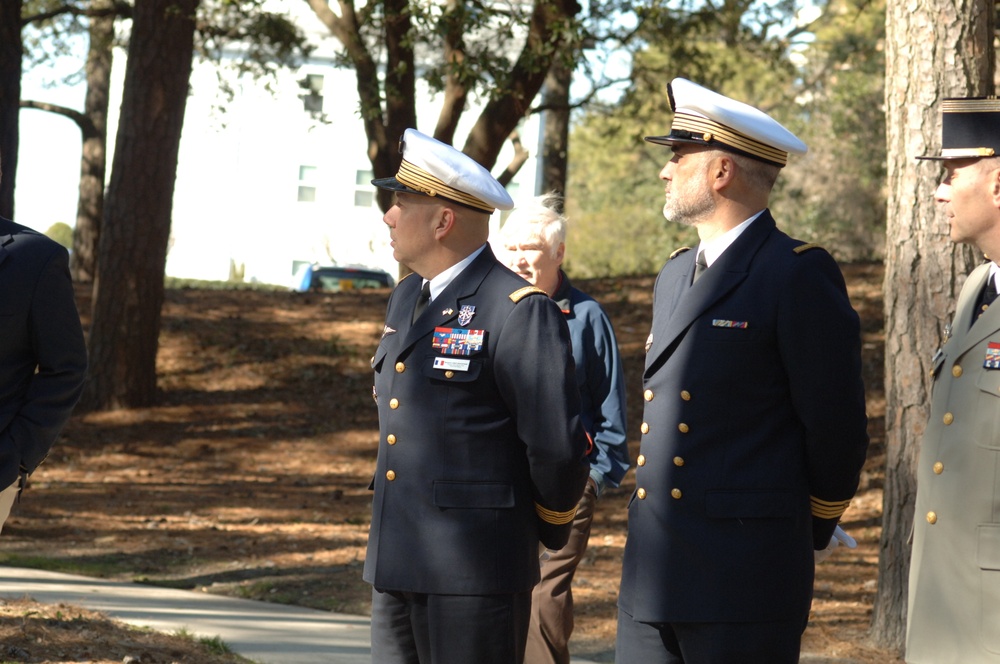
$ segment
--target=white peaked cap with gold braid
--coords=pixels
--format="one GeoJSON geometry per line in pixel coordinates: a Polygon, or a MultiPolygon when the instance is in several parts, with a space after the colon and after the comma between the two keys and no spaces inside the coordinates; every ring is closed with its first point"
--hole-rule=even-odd
{"type": "Polygon", "coordinates": [[[491,213],[496,209],[511,210],[514,202],[504,187],[481,165],[468,156],[453,147],[410,128],[405,130],[400,142],[400,151],[403,156],[400,167],[395,177],[371,180],[377,188],[444,198],[479,211],[491,213]]]}
{"type": "Polygon", "coordinates": [[[782,167],[786,165],[789,154],[804,154],[808,148],[798,137],[764,112],[747,104],[734,100],[683,78],[675,78],[668,86],[668,97],[674,116],[669,135],[645,137],[646,141],[666,145],[679,143],[696,144],[734,152],[782,167]]]}

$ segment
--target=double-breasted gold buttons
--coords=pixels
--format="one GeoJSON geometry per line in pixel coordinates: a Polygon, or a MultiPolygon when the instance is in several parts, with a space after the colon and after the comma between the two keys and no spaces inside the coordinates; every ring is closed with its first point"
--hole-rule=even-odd
{"type": "Polygon", "coordinates": [[[682,433],[688,433],[690,429],[688,425],[687,424],[682,422],[678,426],[678,430],[682,433]]]}
{"type": "Polygon", "coordinates": [[[396,477],[396,475],[394,471],[390,469],[386,473],[386,477],[388,481],[393,481],[396,477]]]}
{"type": "Polygon", "coordinates": [[[645,401],[649,402],[653,400],[654,396],[654,394],[652,390],[648,389],[643,392],[643,397],[645,401]]]}
{"type": "Polygon", "coordinates": [[[963,372],[963,370],[961,366],[957,364],[952,367],[952,375],[957,378],[961,376],[963,372]]]}
{"type": "Polygon", "coordinates": [[[454,371],[450,370],[446,370],[444,374],[445,378],[450,379],[454,377],[454,371]]]}
{"type": "Polygon", "coordinates": [[[934,473],[939,475],[943,473],[944,465],[941,461],[934,463],[932,468],[934,473]]]}
{"type": "Polygon", "coordinates": [[[640,454],[637,459],[637,466],[644,466],[646,462],[646,460],[645,456],[640,454]]]}
{"type": "Polygon", "coordinates": [[[646,490],[643,488],[638,488],[636,493],[637,497],[641,500],[644,500],[646,497],[646,490]]]}
{"type": "Polygon", "coordinates": [[[671,490],[671,495],[674,499],[678,499],[682,498],[682,492],[679,488],[675,488],[671,490]]]}
{"type": "Polygon", "coordinates": [[[402,362],[397,362],[395,365],[395,371],[398,373],[403,373],[405,370],[405,364],[402,362]]]}
{"type": "Polygon", "coordinates": [[[640,430],[642,434],[646,434],[649,432],[650,428],[648,424],[649,423],[643,422],[640,427],[640,430]]]}
{"type": "Polygon", "coordinates": [[[954,419],[954,415],[950,412],[948,412],[944,414],[943,418],[943,422],[945,425],[949,425],[953,423],[954,419]]]}
{"type": "Polygon", "coordinates": [[[681,390],[680,395],[681,399],[685,401],[690,401],[691,399],[691,393],[686,390],[681,390]]]}
{"type": "Polygon", "coordinates": [[[389,407],[392,409],[397,409],[399,406],[399,402],[397,398],[391,398],[389,402],[389,407]]]}
{"type": "Polygon", "coordinates": [[[678,456],[674,456],[673,461],[674,465],[680,467],[684,465],[685,461],[682,457],[678,456]]]}
{"type": "Polygon", "coordinates": [[[937,522],[937,516],[935,512],[929,511],[926,516],[927,522],[932,525],[937,522]]]}
{"type": "Polygon", "coordinates": [[[397,437],[393,434],[388,434],[386,440],[389,445],[394,445],[397,441],[397,437]]]}

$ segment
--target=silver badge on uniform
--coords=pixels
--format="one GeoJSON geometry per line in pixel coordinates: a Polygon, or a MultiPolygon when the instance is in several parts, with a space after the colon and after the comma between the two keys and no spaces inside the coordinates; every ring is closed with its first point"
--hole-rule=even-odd
{"type": "Polygon", "coordinates": [[[648,353],[653,341],[653,335],[654,334],[650,333],[645,343],[645,352],[648,353]]]}
{"type": "Polygon", "coordinates": [[[470,323],[475,313],[475,305],[464,305],[460,309],[458,319],[459,325],[464,327],[470,323]]]}

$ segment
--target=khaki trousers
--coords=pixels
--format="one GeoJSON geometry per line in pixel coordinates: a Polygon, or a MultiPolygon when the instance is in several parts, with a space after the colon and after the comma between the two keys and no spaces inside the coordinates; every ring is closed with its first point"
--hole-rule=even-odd
{"type": "Polygon", "coordinates": [[[597,498],[593,481],[588,481],[583,495],[578,505],[569,540],[563,548],[557,551],[545,551],[548,555],[540,564],[541,579],[532,592],[531,616],[524,664],[570,664],[568,644],[574,625],[573,610],[572,581],[577,567],[586,552],[597,498]]]}
{"type": "Polygon", "coordinates": [[[8,518],[19,491],[19,480],[13,484],[0,492],[0,531],[8,518]]]}

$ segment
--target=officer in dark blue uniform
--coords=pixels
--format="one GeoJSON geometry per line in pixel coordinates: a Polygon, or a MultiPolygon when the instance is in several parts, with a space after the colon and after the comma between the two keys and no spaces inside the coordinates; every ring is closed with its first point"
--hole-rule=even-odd
{"type": "Polygon", "coordinates": [[[579,419],[580,402],[566,322],[553,300],[497,262],[487,242],[489,217],[495,208],[510,209],[513,201],[483,167],[451,147],[409,128],[403,136],[403,161],[396,177],[373,181],[376,186],[397,192],[395,205],[385,214],[395,258],[415,270],[390,295],[383,335],[373,360],[380,425],[379,451],[374,481],[373,514],[363,578],[373,585],[372,656],[377,664],[517,664],[523,657],[532,588],[539,578],[539,542],[554,549],[565,544],[589,472],[587,435],[579,419]]]}
{"type": "Polygon", "coordinates": [[[789,153],[805,153],[805,144],[766,114],[680,78],[668,87],[674,117],[669,135],[646,139],[672,148],[674,154],[659,176],[666,182],[665,218],[697,227],[700,243],[696,251],[676,251],[658,276],[643,379],[645,405],[619,601],[617,663],[780,664],[798,662],[801,636],[810,608],[816,551],[826,550],[857,487],[868,443],[860,357],[859,319],[851,307],[839,267],[824,250],[792,239],[778,230],[767,207],[771,188],[789,153]]]}

